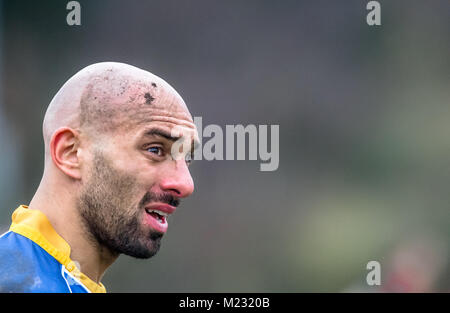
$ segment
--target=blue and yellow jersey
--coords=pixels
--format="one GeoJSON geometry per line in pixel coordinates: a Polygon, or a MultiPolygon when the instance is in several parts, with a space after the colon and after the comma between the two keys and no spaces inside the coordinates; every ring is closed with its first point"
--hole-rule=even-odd
{"type": "Polygon", "coordinates": [[[0,236],[0,292],[26,292],[73,293],[106,292],[104,284],[97,284],[80,271],[70,257],[70,246],[63,238],[56,233],[46,216],[41,211],[29,209],[23,205],[15,210],[12,216],[12,222],[9,231],[0,236]]]}

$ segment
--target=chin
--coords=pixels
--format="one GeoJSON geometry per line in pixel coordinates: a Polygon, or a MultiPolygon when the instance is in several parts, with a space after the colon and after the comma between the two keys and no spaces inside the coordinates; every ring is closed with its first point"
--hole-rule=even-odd
{"type": "Polygon", "coordinates": [[[145,248],[143,246],[143,249],[139,249],[140,251],[133,257],[147,259],[152,257],[157,254],[157,253],[160,249],[161,244],[161,240],[163,235],[159,233],[153,233],[153,231],[150,237],[146,239],[145,248]]]}

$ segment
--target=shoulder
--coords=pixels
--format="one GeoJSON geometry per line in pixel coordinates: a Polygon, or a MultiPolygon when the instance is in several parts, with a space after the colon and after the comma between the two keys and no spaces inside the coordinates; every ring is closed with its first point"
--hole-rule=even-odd
{"type": "Polygon", "coordinates": [[[68,292],[69,288],[62,274],[62,265],[57,261],[38,245],[29,239],[16,233],[10,231],[0,236],[0,292],[68,292]]]}

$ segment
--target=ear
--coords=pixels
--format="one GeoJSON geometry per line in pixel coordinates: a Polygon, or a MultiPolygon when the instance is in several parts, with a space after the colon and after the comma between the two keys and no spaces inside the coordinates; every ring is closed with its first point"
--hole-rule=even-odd
{"type": "Polygon", "coordinates": [[[56,130],[53,134],[51,138],[50,145],[50,151],[53,162],[62,172],[74,179],[81,179],[80,163],[79,156],[79,151],[80,147],[79,142],[79,133],[75,130],[68,127],[63,127],[56,130]]]}

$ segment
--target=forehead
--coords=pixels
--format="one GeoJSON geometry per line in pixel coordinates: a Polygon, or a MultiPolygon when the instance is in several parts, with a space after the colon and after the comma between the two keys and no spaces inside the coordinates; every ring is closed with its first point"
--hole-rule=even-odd
{"type": "Polygon", "coordinates": [[[172,137],[192,137],[196,140],[198,136],[196,126],[193,122],[189,113],[165,110],[151,110],[141,109],[130,117],[131,126],[130,127],[137,135],[144,135],[149,133],[149,130],[155,129],[159,129],[170,135],[172,137]]]}
{"type": "Polygon", "coordinates": [[[195,125],[193,122],[192,117],[181,97],[170,95],[163,95],[146,91],[139,93],[136,95],[132,102],[128,105],[127,109],[123,111],[123,124],[126,129],[136,132],[142,131],[152,126],[159,126],[169,131],[173,129],[178,129],[195,130],[195,125]]]}
{"type": "Polygon", "coordinates": [[[146,136],[156,129],[160,130],[166,134],[170,134],[170,137],[175,138],[183,137],[192,139],[194,142],[198,142],[198,135],[196,127],[188,110],[181,98],[175,97],[165,97],[165,99],[157,98],[150,94],[153,98],[152,103],[148,103],[147,99],[149,96],[145,93],[138,96],[139,100],[135,99],[134,101],[122,115],[120,129],[127,137],[131,136],[140,138],[146,136]]]}
{"type": "Polygon", "coordinates": [[[91,105],[88,107],[98,107],[97,113],[104,117],[111,119],[111,125],[115,128],[133,129],[152,122],[165,123],[167,127],[181,125],[190,128],[194,128],[192,117],[186,105],[180,95],[168,84],[163,80],[155,76],[139,78],[123,76],[118,78],[103,78],[99,77],[93,81],[87,93],[86,98],[89,98],[91,105]]]}

